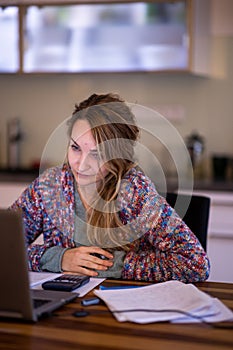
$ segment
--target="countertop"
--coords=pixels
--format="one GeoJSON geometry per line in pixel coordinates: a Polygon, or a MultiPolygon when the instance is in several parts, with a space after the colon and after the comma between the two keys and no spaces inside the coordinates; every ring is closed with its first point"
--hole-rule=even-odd
{"type": "MultiPolygon", "coordinates": [[[[31,183],[39,174],[39,169],[30,168],[12,169],[0,168],[0,182],[4,182],[31,183]]],[[[226,192],[231,191],[233,192],[233,180],[221,181],[217,181],[209,179],[199,179],[194,181],[194,190],[218,191],[222,191],[226,192]]],[[[167,191],[174,191],[178,188],[177,179],[167,177],[167,191]]]]}

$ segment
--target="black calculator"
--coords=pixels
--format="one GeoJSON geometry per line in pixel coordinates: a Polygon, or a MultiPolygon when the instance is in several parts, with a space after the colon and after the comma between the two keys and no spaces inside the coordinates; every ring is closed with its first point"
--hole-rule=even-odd
{"type": "Polygon", "coordinates": [[[67,291],[72,291],[84,285],[89,282],[90,278],[89,276],[81,276],[69,274],[64,274],[52,280],[47,281],[43,283],[42,284],[42,288],[48,290],[67,291]]]}

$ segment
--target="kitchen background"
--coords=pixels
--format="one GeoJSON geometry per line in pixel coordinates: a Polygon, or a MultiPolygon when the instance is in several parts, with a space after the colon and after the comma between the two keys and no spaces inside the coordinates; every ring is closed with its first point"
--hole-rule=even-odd
{"type": "Polygon", "coordinates": [[[209,66],[210,75],[206,76],[200,76],[189,73],[137,73],[55,74],[30,75],[24,74],[0,74],[0,163],[1,167],[7,166],[6,134],[7,123],[11,118],[19,117],[24,138],[20,144],[20,166],[29,167],[40,159],[44,146],[54,129],[66,118],[71,114],[75,103],[87,97],[92,93],[117,92],[129,102],[138,104],[161,111],[177,129],[183,138],[196,131],[205,138],[205,151],[203,156],[205,172],[202,176],[207,177],[211,176],[210,158],[214,154],[233,156],[233,97],[233,20],[233,8],[232,1],[227,0],[221,1],[211,0],[210,14],[211,24],[211,52],[209,66]]]}
{"type": "MultiPolygon", "coordinates": [[[[210,0],[210,7],[209,18],[201,18],[202,22],[210,20],[211,29],[209,71],[209,75],[200,75],[186,72],[148,73],[119,73],[45,74],[0,74],[0,168],[7,168],[7,124],[15,117],[19,118],[23,137],[20,143],[20,167],[27,168],[38,166],[44,148],[49,138],[58,125],[69,117],[74,108],[74,104],[86,98],[93,93],[101,93],[112,92],[119,93],[126,101],[139,104],[160,111],[174,126],[184,139],[195,130],[204,138],[204,151],[201,162],[201,170],[195,176],[197,181],[203,180],[204,184],[213,179],[212,164],[212,155],[225,156],[230,159],[232,165],[233,152],[233,0],[210,0]]],[[[221,207],[218,213],[212,212],[210,219],[210,239],[207,245],[209,253],[213,262],[212,279],[216,280],[233,281],[232,267],[233,231],[232,213],[233,203],[233,171],[229,168],[226,177],[219,188],[219,183],[213,183],[210,191],[210,187],[204,185],[199,188],[210,196],[215,209],[221,207]]],[[[0,197],[2,201],[4,193],[9,201],[12,188],[15,197],[19,187],[14,192],[14,184],[9,184],[5,176],[0,197]]],[[[161,159],[165,157],[162,153],[161,159]]]]}

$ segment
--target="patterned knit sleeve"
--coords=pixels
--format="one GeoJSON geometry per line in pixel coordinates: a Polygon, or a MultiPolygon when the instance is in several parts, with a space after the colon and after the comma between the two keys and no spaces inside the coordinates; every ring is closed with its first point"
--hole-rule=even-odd
{"type": "Polygon", "coordinates": [[[29,186],[25,190],[16,201],[12,204],[11,209],[16,210],[20,209],[22,212],[27,248],[29,269],[32,270],[39,271],[39,264],[40,258],[45,250],[45,246],[33,245],[33,242],[42,234],[43,230],[43,212],[41,204],[42,204],[38,189],[38,179],[37,179],[29,186]]]}
{"type": "MultiPolygon", "coordinates": [[[[16,210],[20,209],[22,212],[28,256],[28,264],[29,270],[37,271],[41,271],[41,259],[43,255],[48,249],[56,246],[56,249],[62,250],[68,247],[72,247],[74,244],[72,240],[64,228],[61,221],[59,221],[62,216],[59,211],[59,202],[57,198],[54,194],[58,192],[55,187],[47,186],[47,179],[53,178],[54,174],[50,171],[43,177],[38,178],[27,188],[25,190],[17,200],[12,204],[11,209],[16,210]],[[42,243],[36,245],[35,241],[41,234],[43,238],[42,243]],[[52,216],[52,208],[56,205],[57,212],[52,216]],[[48,189],[46,193],[46,188],[48,189]],[[49,206],[50,203],[51,209],[49,206]]],[[[66,204],[65,209],[60,210],[68,210],[66,204]]],[[[65,218],[69,215],[64,216],[65,218]]]]}
{"type": "Polygon", "coordinates": [[[187,226],[177,214],[173,208],[169,206],[165,199],[158,194],[152,182],[142,173],[138,172],[136,176],[130,177],[124,181],[120,194],[121,209],[120,214],[121,219],[124,224],[129,226],[131,230],[135,232],[137,239],[131,243],[130,248],[126,255],[122,272],[123,279],[131,279],[162,282],[169,280],[179,280],[186,283],[190,283],[207,280],[209,273],[209,260],[205,251],[192,231],[187,226]]]}

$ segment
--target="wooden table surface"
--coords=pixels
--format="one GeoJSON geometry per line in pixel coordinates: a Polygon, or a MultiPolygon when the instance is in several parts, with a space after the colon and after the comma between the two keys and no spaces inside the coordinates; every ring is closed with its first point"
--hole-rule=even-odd
{"type": "MultiPolygon", "coordinates": [[[[232,327],[233,323],[227,323],[232,328],[215,328],[202,323],[184,324],[172,324],[165,322],[142,325],[128,322],[121,323],[117,321],[107,309],[105,305],[90,306],[85,308],[85,310],[97,312],[84,317],[76,318],[72,314],[83,306],[80,305],[82,298],[77,298],[75,301],[61,308],[53,315],[34,324],[10,321],[4,322],[0,321],[0,349],[42,350],[79,349],[87,350],[91,349],[100,350],[112,350],[116,349],[127,350],[161,350],[165,350],[169,349],[176,350],[192,350],[201,349],[205,350],[212,349],[220,350],[229,349],[233,350],[233,331],[232,327]],[[102,310],[106,310],[107,312],[97,314],[102,310]]],[[[233,284],[218,283],[212,282],[196,283],[196,287],[214,297],[218,298],[226,305],[233,310],[233,284]]],[[[131,284],[136,282],[127,282],[106,280],[103,284],[131,284]]],[[[92,295],[92,292],[87,295],[92,295]]]]}

